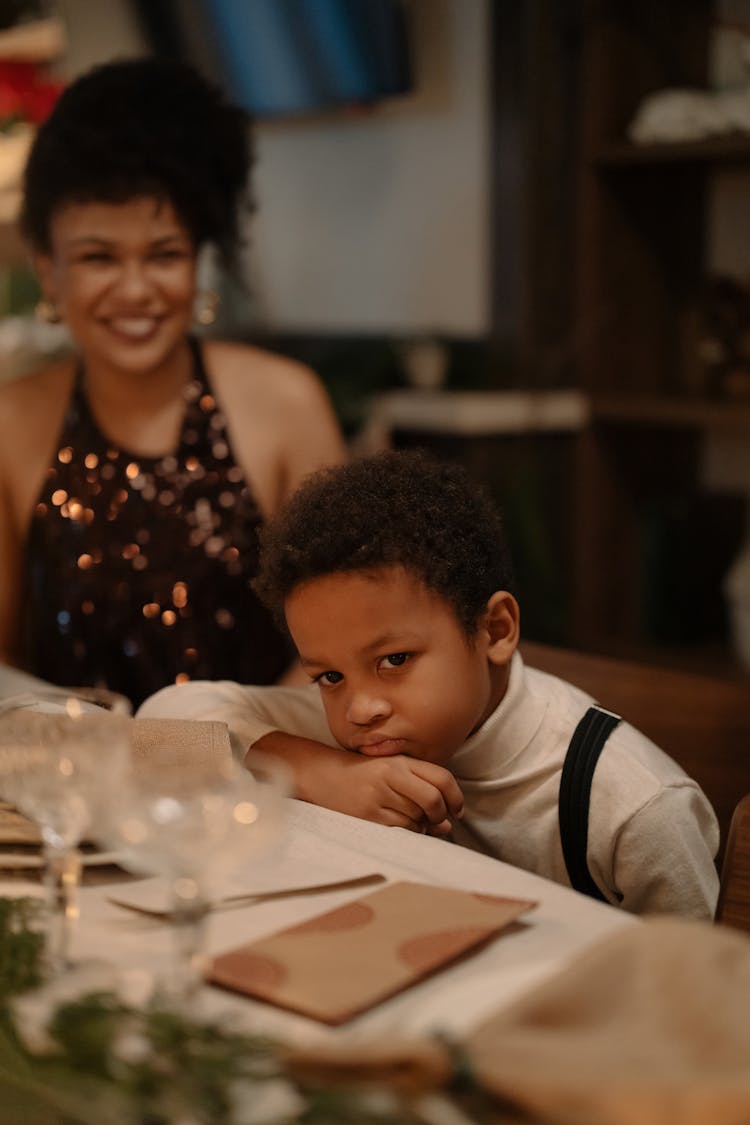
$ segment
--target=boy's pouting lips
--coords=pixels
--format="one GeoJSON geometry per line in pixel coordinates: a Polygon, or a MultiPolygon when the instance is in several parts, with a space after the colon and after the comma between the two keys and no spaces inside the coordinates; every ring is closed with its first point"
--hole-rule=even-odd
{"type": "Polygon", "coordinates": [[[341,746],[372,757],[400,754],[446,766],[453,754],[493,711],[504,694],[510,660],[517,635],[517,605],[509,593],[493,593],[487,614],[471,637],[463,629],[450,603],[429,589],[419,578],[398,565],[371,571],[335,573],[306,581],[294,589],[285,602],[286,619],[305,669],[319,685],[330,730],[341,746]]]}

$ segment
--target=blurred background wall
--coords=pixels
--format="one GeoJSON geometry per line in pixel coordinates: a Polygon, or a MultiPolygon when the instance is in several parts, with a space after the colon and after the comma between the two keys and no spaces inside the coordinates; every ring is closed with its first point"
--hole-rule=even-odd
{"type": "MultiPolygon", "coordinates": [[[[308,332],[435,332],[482,335],[489,329],[489,0],[409,0],[408,9],[413,92],[371,106],[258,122],[255,185],[258,210],[252,221],[247,267],[253,300],[252,309],[239,300],[232,309],[236,321],[252,319],[275,329],[308,332]]],[[[148,51],[149,46],[130,0],[60,0],[70,45],[62,64],[68,78],[110,57],[148,51]]]]}

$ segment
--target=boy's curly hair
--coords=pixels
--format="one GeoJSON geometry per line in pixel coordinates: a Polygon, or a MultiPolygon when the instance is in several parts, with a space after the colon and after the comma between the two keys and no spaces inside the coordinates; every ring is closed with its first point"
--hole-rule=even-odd
{"type": "Polygon", "coordinates": [[[460,466],[439,462],[420,451],[391,451],[313,473],[296,491],[279,516],[263,533],[260,571],[254,585],[260,595],[282,621],[284,601],[296,587],[309,580],[336,573],[371,572],[388,566],[401,566],[450,604],[467,635],[472,635],[491,595],[497,590],[514,590],[513,574],[500,517],[492,501],[460,466]]]}
{"type": "Polygon", "coordinates": [[[249,114],[226,101],[222,92],[188,65],[173,60],[137,57],[94,67],[66,88],[37,132],[25,169],[21,228],[35,251],[50,253],[50,223],[54,213],[68,201],[121,203],[145,194],[170,201],[191,235],[196,248],[209,241],[216,244],[228,265],[234,263],[238,232],[238,211],[246,192],[252,157],[249,114]]]}

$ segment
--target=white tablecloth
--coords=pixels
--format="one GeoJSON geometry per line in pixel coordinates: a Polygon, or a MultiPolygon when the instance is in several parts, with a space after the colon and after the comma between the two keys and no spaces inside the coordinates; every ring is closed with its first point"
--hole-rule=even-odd
{"type": "MultiPolygon", "coordinates": [[[[332,879],[377,870],[391,880],[426,882],[538,901],[539,905],[518,926],[469,956],[339,1028],[328,1028],[302,1017],[217,989],[205,988],[199,999],[201,1010],[212,1016],[227,1015],[236,1027],[260,1029],[297,1043],[313,1039],[391,1034],[422,1035],[439,1030],[459,1037],[497,1008],[560,967],[589,944],[621,927],[639,925],[638,920],[557,884],[458,846],[398,828],[387,828],[298,801],[290,801],[287,838],[296,854],[305,855],[332,879]]],[[[104,957],[122,967],[158,972],[171,958],[171,927],[115,906],[106,897],[117,889],[104,883],[81,891],[81,917],[73,951],[76,958],[104,957]]],[[[335,891],[218,911],[208,920],[207,953],[215,954],[338,906],[372,889],[335,891]]],[[[263,879],[267,882],[274,861],[271,856],[263,879]]]]}
{"type": "MultiPolygon", "coordinates": [[[[236,1028],[263,1030],[291,1042],[379,1035],[425,1035],[438,1030],[460,1037],[491,1012],[558,968],[592,942],[623,927],[640,924],[636,919],[566,888],[461,847],[400,829],[386,828],[297,801],[290,801],[286,837],[295,854],[307,857],[330,880],[377,870],[391,880],[411,880],[536,900],[539,905],[517,926],[475,953],[337,1029],[213,988],[204,988],[199,999],[201,1013],[229,1019],[236,1028]]],[[[85,887],[81,893],[81,916],[74,944],[75,958],[104,958],[124,969],[160,972],[170,960],[172,936],[168,924],[140,917],[107,901],[118,887],[107,884],[85,887]]],[[[304,920],[371,891],[365,887],[297,897],[217,911],[210,917],[206,950],[212,955],[304,920]]],[[[268,883],[274,861],[271,856],[262,881],[268,883]]]]}

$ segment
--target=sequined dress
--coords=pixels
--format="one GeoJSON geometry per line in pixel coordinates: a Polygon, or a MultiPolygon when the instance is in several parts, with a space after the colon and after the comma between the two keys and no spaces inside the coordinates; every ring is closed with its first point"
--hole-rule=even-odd
{"type": "Polygon", "coordinates": [[[89,408],[80,368],[59,439],[33,514],[26,546],[26,651],[30,670],[55,684],[105,686],[126,695],[135,706],[165,684],[193,679],[230,679],[247,683],[272,683],[289,663],[291,651],[249,585],[257,570],[260,512],[232,452],[225,421],[213,397],[197,341],[191,340],[194,362],[193,380],[185,388],[186,407],[178,449],[161,457],[145,457],[115,448],[100,431],[89,408]]]}

